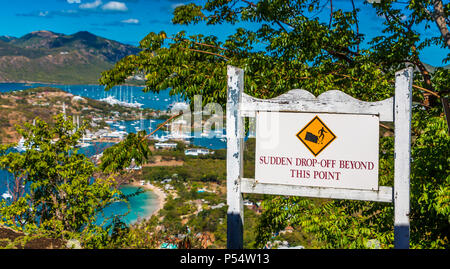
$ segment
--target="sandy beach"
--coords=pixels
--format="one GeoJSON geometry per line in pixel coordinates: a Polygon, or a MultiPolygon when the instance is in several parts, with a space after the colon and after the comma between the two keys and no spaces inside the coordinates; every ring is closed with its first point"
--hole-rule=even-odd
{"type": "Polygon", "coordinates": [[[149,218],[154,215],[156,215],[164,206],[166,199],[166,195],[164,191],[157,187],[149,183],[144,184],[146,185],[141,185],[140,182],[134,181],[130,184],[137,187],[141,187],[149,190],[153,192],[157,197],[158,203],[157,207],[153,212],[152,214],[147,217],[149,218]]]}

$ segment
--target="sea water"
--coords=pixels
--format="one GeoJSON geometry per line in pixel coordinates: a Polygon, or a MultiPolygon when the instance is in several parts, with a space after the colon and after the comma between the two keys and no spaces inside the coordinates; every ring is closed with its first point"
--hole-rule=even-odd
{"type": "Polygon", "coordinates": [[[143,219],[148,218],[157,208],[159,203],[156,194],[148,190],[134,186],[130,185],[124,185],[119,188],[125,195],[132,194],[138,191],[144,191],[136,196],[132,196],[128,198],[128,202],[118,202],[114,203],[108,207],[103,210],[103,215],[97,219],[97,224],[101,224],[103,220],[108,219],[115,215],[125,215],[120,219],[127,224],[131,224],[143,219]]]}
{"type": "MultiPolygon", "coordinates": [[[[101,224],[105,219],[109,224],[109,220],[115,215],[125,215],[120,218],[124,223],[129,224],[135,223],[137,221],[148,217],[157,209],[158,203],[157,196],[151,191],[131,185],[121,185],[120,190],[125,194],[131,194],[142,190],[143,192],[135,196],[130,197],[128,200],[128,204],[125,202],[117,202],[110,205],[102,211],[104,212],[98,215],[97,220],[97,224],[101,224]]],[[[6,181],[8,177],[12,188],[12,182],[13,180],[10,174],[4,170],[0,170],[0,194],[4,193],[7,190],[6,181]]]]}

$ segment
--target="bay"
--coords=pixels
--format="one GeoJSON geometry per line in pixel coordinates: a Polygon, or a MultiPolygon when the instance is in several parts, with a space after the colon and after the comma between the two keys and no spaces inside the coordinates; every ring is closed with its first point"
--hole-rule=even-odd
{"type": "Polygon", "coordinates": [[[100,85],[66,85],[54,84],[32,83],[0,83],[0,92],[8,92],[28,89],[38,87],[49,87],[58,88],[72,94],[97,100],[100,100],[109,97],[113,97],[117,100],[129,103],[138,103],[143,104],[141,108],[149,108],[157,110],[165,110],[172,104],[176,102],[183,102],[182,98],[178,95],[170,96],[170,89],[164,90],[158,93],[148,92],[143,92],[144,87],[138,86],[130,86],[126,85],[114,87],[108,91],[104,91],[105,87],[100,85]]]}
{"type": "MultiPolygon", "coordinates": [[[[149,108],[157,110],[166,110],[174,103],[183,101],[179,96],[170,96],[170,90],[165,90],[158,93],[142,92],[143,87],[133,86],[118,86],[114,87],[106,93],[103,86],[97,85],[62,85],[35,83],[0,83],[0,92],[7,92],[24,90],[26,89],[45,86],[59,88],[67,92],[80,96],[100,100],[109,97],[113,97],[117,100],[129,103],[141,103],[143,108],[149,108]]],[[[157,202],[157,198],[154,193],[148,191],[131,198],[129,202],[129,206],[125,203],[116,203],[112,205],[104,210],[104,217],[110,217],[115,214],[123,214],[131,210],[122,220],[128,224],[135,222],[139,219],[150,215],[156,208],[157,202]]],[[[146,130],[148,133],[165,121],[158,119],[143,119],[139,121],[123,121],[110,124],[111,129],[116,130],[124,130],[129,133],[135,133],[139,130],[146,130]]],[[[223,136],[219,136],[213,132],[207,136],[200,136],[200,133],[193,133],[193,137],[189,139],[191,145],[199,146],[211,149],[221,149],[226,148],[226,141],[223,136]]],[[[90,146],[80,149],[80,153],[84,153],[88,156],[97,155],[113,144],[111,143],[94,143],[90,146]]],[[[7,189],[7,179],[12,180],[11,176],[6,170],[0,170],[0,194],[3,194],[7,189]]],[[[138,187],[129,185],[125,185],[120,188],[126,194],[137,191],[138,187]]],[[[166,131],[158,130],[154,135],[158,137],[164,136],[168,134],[166,131]]],[[[98,224],[105,218],[99,217],[98,224]]]]}

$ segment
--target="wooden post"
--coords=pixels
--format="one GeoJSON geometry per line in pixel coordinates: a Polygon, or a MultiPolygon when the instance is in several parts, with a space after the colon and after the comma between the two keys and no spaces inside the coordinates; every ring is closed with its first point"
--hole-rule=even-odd
{"type": "Polygon", "coordinates": [[[413,69],[409,68],[396,72],[395,97],[372,103],[359,101],[339,91],[329,91],[317,97],[303,90],[292,90],[278,97],[271,99],[258,99],[244,94],[244,70],[228,65],[227,70],[228,81],[226,114],[227,118],[227,203],[228,207],[227,216],[227,249],[243,249],[243,231],[244,217],[242,193],[257,193],[277,195],[287,195],[339,199],[364,200],[382,202],[394,202],[394,247],[398,249],[408,249],[410,242],[410,224],[409,220],[410,202],[411,130],[413,69]],[[340,113],[369,114],[378,115],[381,121],[395,122],[395,141],[394,188],[381,186],[377,190],[352,190],[298,186],[286,186],[277,184],[259,183],[254,179],[243,179],[244,116],[256,117],[256,111],[280,111],[314,112],[320,113],[340,113]]]}
{"type": "Polygon", "coordinates": [[[227,203],[228,207],[227,216],[227,249],[243,249],[243,231],[244,215],[240,181],[242,177],[243,169],[243,132],[244,128],[243,123],[243,119],[239,112],[239,107],[242,97],[244,85],[244,70],[230,66],[227,67],[227,99],[226,112],[227,120],[226,124],[227,144],[227,203]]]}
{"type": "Polygon", "coordinates": [[[394,176],[394,248],[399,249],[409,249],[410,227],[409,217],[410,207],[410,170],[411,148],[411,125],[412,103],[412,92],[413,70],[412,67],[396,72],[394,106],[395,130],[395,153],[394,176]]]}

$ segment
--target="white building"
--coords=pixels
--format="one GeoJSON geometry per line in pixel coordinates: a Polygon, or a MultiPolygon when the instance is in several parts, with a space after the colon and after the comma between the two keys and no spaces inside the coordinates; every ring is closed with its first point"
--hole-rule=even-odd
{"type": "Polygon", "coordinates": [[[199,148],[195,148],[193,149],[189,149],[185,150],[185,155],[190,156],[195,156],[204,155],[213,154],[214,152],[207,149],[199,148]]]}

